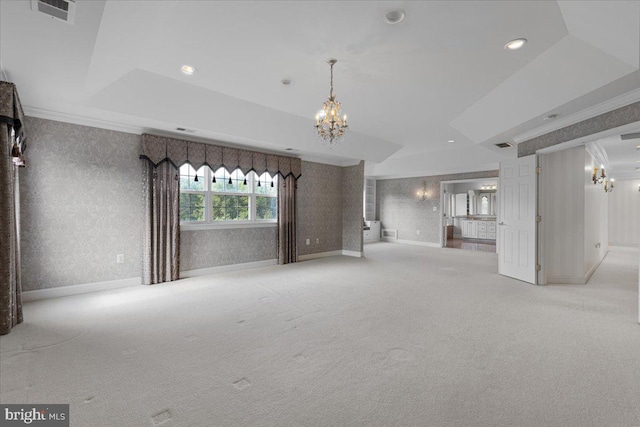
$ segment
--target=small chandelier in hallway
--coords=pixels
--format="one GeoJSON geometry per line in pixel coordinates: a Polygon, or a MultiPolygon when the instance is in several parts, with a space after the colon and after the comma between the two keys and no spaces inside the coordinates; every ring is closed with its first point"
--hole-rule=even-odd
{"type": "Polygon", "coordinates": [[[333,67],[338,60],[331,58],[326,62],[330,64],[331,70],[331,76],[330,93],[327,101],[324,102],[322,109],[315,116],[316,122],[315,126],[319,142],[332,148],[342,141],[346,130],[348,127],[346,114],[342,114],[340,102],[336,101],[336,97],[333,93],[333,67]]]}
{"type": "Polygon", "coordinates": [[[614,188],[614,183],[615,179],[611,179],[609,182],[609,180],[605,180],[604,185],[604,191],[607,193],[612,192],[614,188]]]}

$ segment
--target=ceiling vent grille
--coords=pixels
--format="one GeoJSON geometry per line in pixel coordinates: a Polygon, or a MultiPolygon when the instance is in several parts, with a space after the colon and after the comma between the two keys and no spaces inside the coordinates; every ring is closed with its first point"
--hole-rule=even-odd
{"type": "Polygon", "coordinates": [[[75,0],[31,0],[31,9],[35,12],[43,13],[51,17],[65,22],[70,24],[74,24],[76,3],[75,0]]]}
{"type": "Polygon", "coordinates": [[[495,145],[500,148],[508,148],[513,147],[513,144],[512,144],[508,142],[504,142],[502,143],[496,143],[495,145]]]}
{"type": "Polygon", "coordinates": [[[620,136],[622,141],[623,140],[640,139],[640,132],[638,132],[634,133],[624,134],[620,136]]]}

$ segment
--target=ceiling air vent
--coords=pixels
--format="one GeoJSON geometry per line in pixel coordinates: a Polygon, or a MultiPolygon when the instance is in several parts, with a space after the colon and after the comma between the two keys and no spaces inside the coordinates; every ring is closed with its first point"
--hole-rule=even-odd
{"type": "Polygon", "coordinates": [[[506,148],[513,147],[513,144],[512,144],[508,142],[502,142],[504,143],[499,143],[495,144],[497,147],[502,148],[506,148]]]}
{"type": "Polygon", "coordinates": [[[193,133],[197,132],[194,130],[181,127],[177,127],[176,130],[182,132],[193,133]]]}
{"type": "Polygon", "coordinates": [[[621,139],[621,140],[640,139],[640,132],[635,132],[637,133],[632,133],[620,135],[621,139]]]}
{"type": "Polygon", "coordinates": [[[72,24],[74,24],[76,3],[75,0],[31,0],[31,9],[35,12],[40,12],[48,15],[56,19],[72,24]]]}

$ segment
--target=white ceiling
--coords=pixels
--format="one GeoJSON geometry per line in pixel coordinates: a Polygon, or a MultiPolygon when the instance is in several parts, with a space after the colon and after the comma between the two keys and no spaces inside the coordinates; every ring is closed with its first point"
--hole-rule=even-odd
{"type": "Polygon", "coordinates": [[[640,2],[636,1],[403,1],[322,1],[300,2],[274,1],[249,2],[227,1],[92,1],[78,1],[75,22],[72,26],[31,10],[29,1],[0,1],[0,60],[10,80],[16,83],[27,114],[126,130],[176,133],[177,126],[190,129],[189,138],[212,139],[277,152],[290,148],[304,159],[345,165],[367,160],[366,175],[382,177],[412,176],[493,169],[501,159],[515,156],[515,148],[498,150],[493,143],[514,140],[550,123],[542,119],[553,112],[566,121],[586,108],[626,96],[626,101],[640,100],[640,48],[640,2]],[[349,116],[350,130],[341,146],[330,150],[314,141],[312,119],[329,92],[329,57],[335,57],[335,91],[349,116]],[[406,10],[406,19],[395,26],[383,22],[384,14],[395,7],[406,10]],[[502,46],[517,36],[530,40],[521,51],[507,51],[502,46]],[[199,68],[194,76],[183,75],[179,68],[185,63],[199,68]],[[293,81],[288,87],[279,83],[284,77],[293,81]]]}

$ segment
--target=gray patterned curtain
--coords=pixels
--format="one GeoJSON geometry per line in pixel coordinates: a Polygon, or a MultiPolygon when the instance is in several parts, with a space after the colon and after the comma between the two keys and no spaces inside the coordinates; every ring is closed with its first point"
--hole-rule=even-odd
{"type": "Polygon", "coordinates": [[[179,249],[180,243],[179,192],[178,169],[170,162],[164,162],[157,166],[144,158],[143,187],[144,217],[142,275],[143,284],[149,285],[179,279],[179,249]]]}
{"type": "Polygon", "coordinates": [[[284,178],[279,180],[278,197],[278,264],[284,264],[297,262],[296,229],[296,194],[297,180],[293,175],[289,175],[284,178]]]}
{"type": "Polygon", "coordinates": [[[18,166],[25,166],[22,153],[25,147],[25,138],[23,128],[24,116],[15,85],[11,83],[0,81],[0,232],[0,336],[9,333],[12,328],[23,321],[21,291],[20,264],[19,212],[18,198],[18,166]]]}

